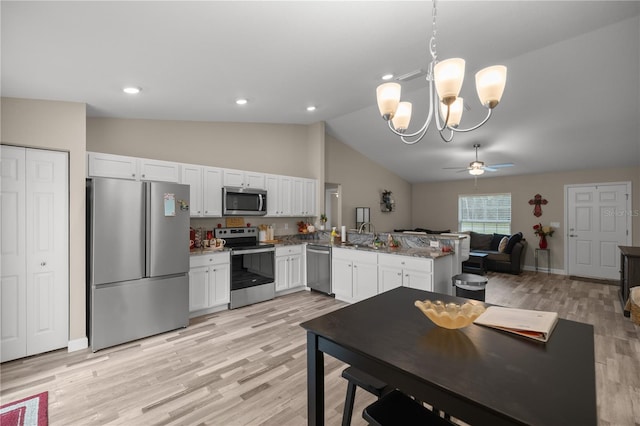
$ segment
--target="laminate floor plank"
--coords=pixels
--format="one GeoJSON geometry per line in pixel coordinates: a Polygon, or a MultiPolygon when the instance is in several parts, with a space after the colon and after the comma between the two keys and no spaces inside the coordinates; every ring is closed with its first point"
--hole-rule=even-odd
{"type": "MultiPolygon", "coordinates": [[[[49,421],[52,426],[135,425],[225,425],[295,426],[306,424],[306,335],[300,323],[347,305],[319,293],[302,291],[257,304],[229,311],[225,310],[193,318],[189,327],[92,353],[86,350],[71,353],[61,350],[0,364],[0,404],[44,391],[49,391],[49,421]]],[[[526,272],[518,276],[490,272],[486,293],[487,302],[511,307],[557,311],[561,318],[594,324],[596,382],[599,425],[604,426],[640,426],[640,328],[622,315],[617,286],[583,281],[563,276],[526,272]]],[[[331,357],[325,356],[325,416],[327,425],[340,425],[347,383],[340,375],[346,365],[331,357]]],[[[361,413],[376,397],[359,388],[356,394],[352,425],[365,425],[361,413]]]]}

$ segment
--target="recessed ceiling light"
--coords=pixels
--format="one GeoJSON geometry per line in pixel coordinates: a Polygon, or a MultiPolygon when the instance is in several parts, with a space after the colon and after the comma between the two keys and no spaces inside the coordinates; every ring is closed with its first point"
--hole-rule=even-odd
{"type": "Polygon", "coordinates": [[[311,105],[313,106],[309,106],[305,109],[310,112],[311,112],[316,110],[316,106],[315,106],[311,105]]]}
{"type": "Polygon", "coordinates": [[[243,98],[240,98],[236,100],[236,104],[240,105],[244,105],[247,104],[248,100],[243,98]]]}
{"type": "Polygon", "coordinates": [[[395,76],[392,74],[386,74],[381,77],[381,79],[387,81],[385,80],[390,80],[395,76]]]}
{"type": "Polygon", "coordinates": [[[127,93],[128,94],[136,94],[140,93],[141,89],[137,87],[125,87],[124,89],[123,87],[123,92],[127,93]]]}

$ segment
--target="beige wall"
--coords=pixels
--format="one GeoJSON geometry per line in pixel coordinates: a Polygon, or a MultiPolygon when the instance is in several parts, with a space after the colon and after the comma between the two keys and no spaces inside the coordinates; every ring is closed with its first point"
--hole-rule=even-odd
{"type": "Polygon", "coordinates": [[[317,164],[321,159],[311,154],[321,151],[315,146],[322,142],[317,129],[312,126],[285,124],[228,123],[158,120],[125,119],[103,118],[87,118],[87,151],[91,151],[187,163],[309,178],[320,178],[321,167],[317,164]]]}
{"type": "Polygon", "coordinates": [[[401,228],[408,228],[411,224],[411,185],[396,175],[385,169],[380,165],[371,161],[356,151],[327,134],[326,138],[325,181],[342,185],[342,224],[336,225],[345,225],[349,228],[355,228],[355,207],[370,207],[371,221],[374,225],[377,232],[386,232],[401,228]],[[390,190],[396,203],[396,212],[381,212],[380,203],[383,190],[390,190]]]}
{"type": "MultiPolygon", "coordinates": [[[[533,250],[537,245],[538,239],[533,233],[532,225],[540,222],[547,226],[550,222],[560,222],[561,228],[548,239],[552,255],[552,268],[556,270],[564,270],[565,217],[564,208],[564,185],[577,184],[631,181],[632,185],[632,209],[638,212],[640,208],[640,168],[635,168],[591,170],[506,177],[484,177],[478,178],[476,187],[473,179],[446,182],[415,184],[413,188],[412,205],[412,226],[434,229],[446,229],[457,230],[457,203],[459,195],[499,193],[512,193],[512,232],[521,231],[528,242],[525,265],[532,267],[534,263],[533,250]],[[548,204],[542,207],[543,214],[538,218],[533,215],[533,207],[527,203],[538,193],[548,200],[548,204]]],[[[632,237],[634,245],[640,243],[640,218],[636,215],[632,220],[632,237]]]]}
{"type": "Polygon", "coordinates": [[[65,151],[69,153],[69,201],[70,243],[69,277],[70,281],[69,296],[70,311],[69,316],[70,325],[69,334],[70,340],[86,338],[85,321],[85,156],[85,128],[86,106],[82,103],[30,100],[10,98],[2,98],[1,113],[1,143],[37,148],[65,151]]]}

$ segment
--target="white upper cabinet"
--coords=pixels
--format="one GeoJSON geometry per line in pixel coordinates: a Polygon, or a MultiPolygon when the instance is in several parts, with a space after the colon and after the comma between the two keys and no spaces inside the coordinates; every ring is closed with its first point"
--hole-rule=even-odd
{"type": "Polygon", "coordinates": [[[88,177],[102,177],[135,180],[139,179],[138,170],[138,158],[132,157],[100,153],[88,153],[88,177]]]}
{"type": "Polygon", "coordinates": [[[190,186],[190,217],[203,217],[203,167],[198,165],[182,164],[182,176],[181,183],[186,184],[190,186]]]}
{"type": "Polygon", "coordinates": [[[230,169],[223,169],[223,186],[236,187],[260,189],[266,189],[266,178],[265,174],[261,173],[230,169]]]}
{"type": "Polygon", "coordinates": [[[292,216],[316,216],[315,200],[316,196],[316,179],[296,178],[292,178],[293,191],[292,192],[292,216]]]}
{"type": "Polygon", "coordinates": [[[145,159],[139,159],[140,175],[140,180],[149,181],[155,181],[179,183],[181,178],[180,173],[180,164],[166,161],[145,159]]]}
{"type": "Polygon", "coordinates": [[[208,217],[222,217],[222,188],[223,170],[219,168],[208,167],[204,167],[204,182],[203,203],[204,211],[203,216],[208,217]]]}
{"type": "Polygon", "coordinates": [[[134,180],[157,181],[178,183],[181,179],[180,166],[178,163],[109,154],[99,153],[88,153],[88,164],[87,173],[88,177],[101,177],[134,180]]]}
{"type": "Polygon", "coordinates": [[[293,178],[288,176],[272,175],[266,175],[267,203],[267,216],[292,216],[292,194],[293,190],[292,185],[293,178]]]}

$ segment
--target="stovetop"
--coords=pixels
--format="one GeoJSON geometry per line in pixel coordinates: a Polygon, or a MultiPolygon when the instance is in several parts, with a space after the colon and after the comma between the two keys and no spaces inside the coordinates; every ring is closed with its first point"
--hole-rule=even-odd
{"type": "Polygon", "coordinates": [[[233,227],[229,228],[218,228],[214,229],[214,234],[216,238],[224,239],[226,243],[225,246],[237,251],[242,250],[269,248],[276,247],[272,244],[259,242],[259,232],[257,227],[233,227]]]}

